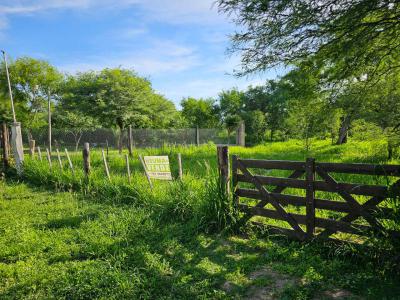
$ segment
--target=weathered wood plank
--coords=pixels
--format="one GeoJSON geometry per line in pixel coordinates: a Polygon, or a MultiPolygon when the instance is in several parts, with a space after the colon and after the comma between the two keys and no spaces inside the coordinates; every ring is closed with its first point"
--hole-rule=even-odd
{"type": "Polygon", "coordinates": [[[316,166],[320,167],[328,172],[339,173],[361,174],[368,175],[393,176],[400,176],[400,165],[387,165],[365,164],[343,163],[316,163],[316,166]]]}
{"type": "MultiPolygon", "coordinates": [[[[339,190],[344,190],[350,194],[372,196],[382,196],[386,197],[388,193],[388,187],[381,185],[370,185],[362,184],[346,183],[338,182],[338,186],[334,188],[326,182],[316,180],[318,181],[314,181],[314,190],[319,191],[333,192],[335,193],[339,190]]],[[[306,180],[286,178],[266,176],[254,175],[263,185],[270,185],[283,186],[289,188],[306,189],[307,185],[306,180]]],[[[243,182],[252,183],[252,180],[248,178],[241,174],[238,174],[237,178],[239,182],[243,182]]]]}
{"type": "Polygon", "coordinates": [[[326,172],[319,167],[317,167],[316,170],[319,176],[320,176],[327,182],[329,186],[337,190],[335,191],[343,197],[343,198],[355,212],[364,217],[372,227],[374,227],[377,229],[382,229],[381,226],[378,221],[365,210],[364,210],[363,206],[354,199],[350,194],[350,193],[345,190],[340,189],[337,182],[326,172]]]}
{"type": "Polygon", "coordinates": [[[253,176],[249,170],[244,166],[242,164],[239,159],[238,163],[238,167],[249,180],[250,178],[252,182],[263,195],[268,202],[272,204],[281,217],[283,217],[291,226],[295,231],[297,235],[300,240],[304,240],[305,238],[305,233],[293,217],[284,210],[284,209],[274,197],[270,195],[268,191],[263,187],[262,183],[258,180],[256,176],[253,176]]]}
{"type": "MultiPolygon", "coordinates": [[[[354,224],[337,220],[321,218],[315,218],[315,227],[324,228],[341,232],[361,235],[371,231],[372,227],[364,225],[354,224]]],[[[239,208],[240,210],[254,216],[261,216],[277,220],[285,221],[285,219],[276,211],[268,209],[255,207],[250,207],[240,203],[239,208]]],[[[307,216],[299,214],[289,213],[291,217],[295,219],[297,223],[303,225],[307,225],[307,216]]]]}
{"type": "Polygon", "coordinates": [[[245,167],[250,168],[270,169],[289,170],[305,170],[305,164],[304,162],[294,161],[272,160],[268,160],[248,159],[240,159],[240,161],[245,167]]]}

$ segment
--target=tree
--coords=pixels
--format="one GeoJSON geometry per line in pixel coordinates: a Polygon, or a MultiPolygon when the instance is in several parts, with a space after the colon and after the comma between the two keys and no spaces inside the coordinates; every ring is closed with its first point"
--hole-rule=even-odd
{"type": "Polygon", "coordinates": [[[330,132],[329,127],[331,115],[328,113],[332,110],[329,104],[326,91],[321,90],[318,79],[319,69],[312,65],[304,66],[296,68],[291,71],[282,78],[280,84],[286,87],[287,91],[288,111],[288,117],[286,122],[292,136],[303,139],[305,143],[306,151],[310,150],[312,138],[318,136],[325,138],[326,133],[330,132]]]}
{"type": "Polygon", "coordinates": [[[76,76],[70,76],[67,80],[63,88],[62,102],[65,109],[69,110],[78,111],[97,120],[103,127],[110,128],[118,128],[120,132],[118,142],[120,151],[122,151],[122,134],[127,125],[133,125],[133,127],[140,128],[148,126],[151,122],[150,116],[151,108],[148,103],[154,100],[155,94],[149,81],[138,76],[134,71],[122,69],[105,69],[100,72],[91,72],[81,73],[76,76]]]}
{"type": "MultiPolygon", "coordinates": [[[[55,99],[57,96],[57,92],[59,85],[63,78],[62,74],[58,72],[56,68],[49,63],[43,60],[39,60],[28,57],[22,57],[9,64],[9,68],[13,94],[17,108],[17,119],[22,121],[29,131],[29,138],[31,138],[31,130],[37,128],[43,127],[46,123],[45,117],[46,113],[46,104],[49,97],[55,99]]],[[[4,65],[0,65],[0,83],[3,89],[2,93],[8,96],[8,88],[4,65]]]]}
{"type": "Polygon", "coordinates": [[[189,97],[182,100],[181,103],[182,109],[181,113],[188,122],[190,127],[209,128],[215,128],[218,124],[217,109],[214,104],[214,99],[197,99],[189,97]]]}
{"type": "Polygon", "coordinates": [[[158,94],[154,94],[149,97],[147,107],[148,112],[149,116],[149,122],[146,127],[159,128],[169,128],[175,125],[179,124],[179,115],[173,102],[167,99],[163,96],[158,94]]]}
{"type": "Polygon", "coordinates": [[[335,1],[305,0],[218,0],[219,11],[234,16],[236,22],[241,29],[232,36],[232,46],[231,51],[242,53],[242,69],[238,74],[243,75],[258,71],[263,71],[274,66],[291,65],[313,57],[319,60],[321,66],[335,66],[333,76],[341,79],[350,77],[354,75],[369,74],[369,78],[390,72],[400,67],[399,61],[400,55],[400,5],[399,1],[363,0],[339,0],[335,1]]]}
{"type": "Polygon", "coordinates": [[[259,110],[254,110],[256,111],[251,111],[247,113],[243,116],[245,122],[247,135],[247,139],[250,144],[254,144],[262,142],[264,139],[265,130],[266,130],[265,114],[259,110]]]}
{"type": "Polygon", "coordinates": [[[219,102],[218,109],[222,122],[225,126],[227,130],[228,134],[228,139],[230,139],[231,133],[237,128],[239,123],[242,119],[243,108],[244,102],[244,93],[235,88],[230,90],[224,91],[219,94],[219,102]]]}
{"type": "Polygon", "coordinates": [[[288,88],[280,81],[268,80],[264,86],[249,87],[249,88],[245,93],[244,109],[247,111],[255,111],[257,110],[263,112],[265,117],[265,127],[270,130],[270,140],[274,140],[274,133],[278,130],[283,130],[285,125],[284,121],[287,114],[287,110],[288,88]]]}
{"type": "Polygon", "coordinates": [[[84,131],[88,131],[93,130],[99,126],[95,119],[89,116],[83,114],[79,112],[61,110],[63,109],[59,106],[56,109],[56,113],[54,117],[54,122],[56,127],[65,131],[69,133],[74,137],[75,145],[75,151],[77,151],[79,146],[80,141],[84,132],[84,131]]]}
{"type": "Polygon", "coordinates": [[[400,122],[399,118],[400,114],[400,73],[398,73],[394,76],[391,76],[381,81],[373,87],[363,91],[368,110],[365,110],[362,116],[365,120],[377,124],[386,134],[388,142],[388,158],[391,159],[394,154],[394,150],[400,146],[400,122]]]}

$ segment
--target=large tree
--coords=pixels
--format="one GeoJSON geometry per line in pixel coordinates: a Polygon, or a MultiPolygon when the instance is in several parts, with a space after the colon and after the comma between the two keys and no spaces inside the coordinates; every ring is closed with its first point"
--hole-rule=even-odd
{"type": "Polygon", "coordinates": [[[193,127],[206,128],[213,128],[218,125],[218,121],[217,108],[213,99],[197,99],[190,97],[182,100],[181,103],[182,109],[181,113],[184,118],[188,121],[189,126],[193,127]]]}
{"type": "MultiPolygon", "coordinates": [[[[63,78],[62,74],[53,66],[46,61],[36,59],[29,57],[22,57],[10,62],[9,66],[12,89],[13,94],[16,105],[16,109],[17,119],[23,122],[24,126],[28,128],[29,132],[33,129],[45,126],[46,122],[46,104],[49,99],[57,99],[58,88],[63,78]]],[[[4,97],[8,97],[8,87],[4,64],[0,65],[0,83],[4,97]]]]}
{"type": "Polygon", "coordinates": [[[95,119],[105,128],[118,128],[120,133],[120,137],[118,142],[120,150],[122,149],[122,134],[127,125],[132,125],[139,128],[151,125],[151,113],[152,109],[151,104],[154,100],[155,94],[148,80],[138,76],[134,71],[116,68],[118,69],[105,69],[99,72],[85,72],[68,78],[63,88],[62,103],[63,107],[67,110],[74,111],[78,111],[95,119]]]}
{"type": "Polygon", "coordinates": [[[231,50],[239,52],[242,56],[242,70],[238,73],[243,75],[257,71],[263,71],[274,66],[289,65],[314,57],[325,67],[336,66],[332,69],[334,78],[339,79],[347,78],[359,74],[369,74],[369,78],[389,72],[400,67],[400,34],[400,2],[391,0],[335,0],[329,1],[307,0],[218,0],[219,10],[230,15],[234,18],[240,29],[232,36],[233,44],[231,50]]]}

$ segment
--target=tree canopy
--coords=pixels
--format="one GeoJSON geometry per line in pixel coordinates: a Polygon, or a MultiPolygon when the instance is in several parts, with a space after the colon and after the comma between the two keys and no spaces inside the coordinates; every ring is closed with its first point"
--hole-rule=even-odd
{"type": "Polygon", "coordinates": [[[399,1],[383,0],[341,0],[331,1],[309,0],[217,0],[219,10],[232,16],[239,28],[232,38],[232,51],[242,54],[242,69],[237,73],[243,75],[258,71],[262,71],[275,66],[292,65],[311,58],[318,60],[319,64],[330,71],[331,78],[343,79],[355,75],[367,74],[372,77],[390,72],[399,67],[400,47],[400,5],[399,1]]]}

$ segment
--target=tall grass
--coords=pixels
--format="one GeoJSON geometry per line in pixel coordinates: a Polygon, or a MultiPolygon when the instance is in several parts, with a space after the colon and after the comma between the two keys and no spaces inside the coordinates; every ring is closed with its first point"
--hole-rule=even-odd
{"type": "MultiPolygon", "coordinates": [[[[47,161],[26,158],[23,180],[29,184],[57,191],[71,191],[71,193],[55,193],[36,188],[33,196],[32,189],[18,185],[8,187],[7,199],[1,200],[0,241],[5,247],[0,247],[0,273],[6,280],[0,283],[0,298],[61,298],[84,299],[102,298],[137,299],[230,299],[245,296],[251,281],[251,272],[266,265],[271,265],[276,269],[307,280],[293,299],[306,290],[308,296],[330,286],[344,287],[371,298],[380,299],[379,292],[388,297],[398,293],[397,275],[393,275],[394,260],[367,249],[358,247],[289,243],[267,237],[244,240],[234,235],[212,235],[230,228],[240,216],[233,208],[232,198],[227,197],[217,175],[216,145],[209,144],[198,147],[170,147],[136,150],[131,160],[132,184],[128,183],[125,168],[125,159],[115,151],[111,151],[108,160],[111,173],[111,183],[106,177],[99,149],[91,149],[92,172],[87,183],[82,170],[82,156],[80,152],[70,154],[76,170],[73,176],[63,156],[63,171],[58,168],[57,159],[53,156],[53,169],[49,169],[47,161]],[[155,181],[151,191],[137,155],[169,155],[174,178],[178,173],[176,158],[179,152],[182,156],[184,174],[183,181],[155,181]],[[234,283],[232,291],[224,291],[221,287],[228,280],[234,283]],[[17,193],[15,200],[12,193],[17,193]]],[[[386,161],[384,142],[352,142],[343,146],[333,146],[327,141],[317,141],[310,152],[304,151],[301,140],[261,145],[250,148],[230,147],[230,153],[244,158],[303,160],[311,156],[319,161],[389,163],[399,163],[399,160],[386,161]]],[[[357,182],[374,183],[392,179],[343,176],[335,179],[357,182]]],[[[286,172],[272,171],[270,175],[287,176],[286,172]]],[[[304,213],[296,207],[288,207],[289,211],[304,213]]],[[[324,217],[341,217],[321,211],[324,217]]],[[[303,193],[291,188],[287,193],[303,193]]],[[[385,250],[392,246],[381,244],[385,250]]]]}

